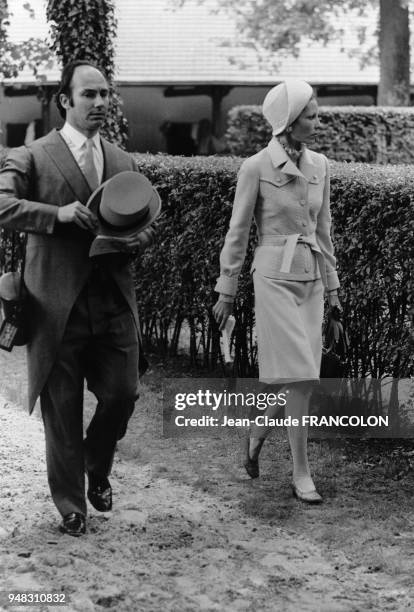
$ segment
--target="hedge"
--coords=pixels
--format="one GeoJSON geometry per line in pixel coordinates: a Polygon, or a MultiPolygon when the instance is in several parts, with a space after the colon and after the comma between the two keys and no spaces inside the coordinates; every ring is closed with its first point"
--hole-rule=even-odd
{"type": "MultiPolygon", "coordinates": [[[[358,377],[370,376],[380,378],[387,375],[402,378],[414,375],[414,350],[413,327],[414,305],[414,170],[407,166],[388,167],[332,163],[332,211],[336,251],[342,288],[341,296],[351,341],[349,376],[358,377]]],[[[164,203],[156,242],[133,262],[136,281],[136,290],[144,337],[147,343],[156,345],[173,356],[179,351],[179,337],[184,327],[189,329],[188,349],[193,362],[213,370],[219,363],[219,336],[211,315],[211,308],[217,297],[213,290],[219,270],[219,255],[230,218],[238,168],[242,159],[220,157],[186,158],[165,156],[135,155],[138,167],[156,186],[164,203]]],[[[241,376],[256,375],[256,349],[254,329],[253,292],[249,271],[255,240],[255,231],[253,226],[235,307],[236,327],[235,341],[236,373],[241,376]]]]}
{"type": "MultiPolygon", "coordinates": [[[[355,164],[332,163],[332,212],[345,318],[348,324],[351,338],[351,376],[369,376],[377,378],[387,375],[406,377],[414,373],[414,358],[412,326],[414,311],[414,170],[403,165],[387,168],[355,164]]],[[[137,292],[145,339],[158,343],[174,355],[177,350],[177,341],[184,322],[188,323],[190,331],[190,349],[193,360],[200,359],[204,366],[213,367],[217,358],[217,334],[209,312],[217,297],[213,289],[219,269],[219,254],[229,222],[236,180],[236,172],[242,160],[233,158],[186,158],[137,155],[138,168],[158,187],[163,203],[158,242],[135,261],[137,292]]],[[[256,372],[256,349],[254,335],[253,295],[249,267],[254,248],[255,231],[252,227],[248,252],[240,283],[238,298],[235,305],[237,374],[245,376],[256,372]]]]}
{"type": "MultiPolygon", "coordinates": [[[[317,141],[312,148],[324,154],[330,159],[342,162],[357,162],[389,164],[414,163],[414,109],[410,107],[396,108],[388,107],[320,107],[320,119],[323,126],[318,135],[317,141]]],[[[271,128],[262,115],[261,106],[237,106],[229,111],[226,138],[228,148],[231,154],[245,156],[252,155],[268,144],[271,137],[271,128]]]]}

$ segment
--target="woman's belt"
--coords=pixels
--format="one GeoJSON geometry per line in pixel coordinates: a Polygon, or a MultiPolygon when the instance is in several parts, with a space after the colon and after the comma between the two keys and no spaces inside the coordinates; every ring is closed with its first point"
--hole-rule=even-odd
{"type": "Polygon", "coordinates": [[[291,267],[297,244],[307,244],[316,255],[321,276],[324,286],[327,287],[327,278],[324,258],[319,246],[317,243],[315,233],[307,236],[301,234],[279,235],[268,234],[259,237],[258,246],[284,246],[283,255],[280,271],[288,274],[291,270],[291,267]]]}

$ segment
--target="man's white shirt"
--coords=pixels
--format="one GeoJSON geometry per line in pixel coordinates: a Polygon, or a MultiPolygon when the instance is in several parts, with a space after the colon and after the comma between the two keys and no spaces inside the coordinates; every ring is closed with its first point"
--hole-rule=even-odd
{"type": "MultiPolygon", "coordinates": [[[[86,145],[87,137],[76,129],[66,121],[64,125],[59,132],[63,139],[64,139],[81,170],[83,171],[85,162],[86,145]]],[[[102,148],[99,133],[96,133],[91,139],[93,142],[93,156],[95,166],[100,183],[102,182],[104,166],[104,161],[102,148]]]]}

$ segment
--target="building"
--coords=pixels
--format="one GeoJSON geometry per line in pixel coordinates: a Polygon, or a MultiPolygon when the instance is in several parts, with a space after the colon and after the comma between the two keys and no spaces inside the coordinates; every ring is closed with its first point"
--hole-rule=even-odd
{"type": "MultiPolygon", "coordinates": [[[[129,123],[129,149],[138,151],[183,153],[192,154],[201,119],[205,128],[211,126],[217,137],[225,132],[227,111],[235,105],[260,103],[268,89],[285,77],[305,78],[316,88],[321,104],[375,104],[378,79],[378,66],[368,66],[361,70],[358,58],[348,56],[347,50],[358,46],[357,29],[361,18],[353,14],[344,18],[344,37],[328,46],[313,43],[304,45],[298,58],[282,58],[277,70],[269,64],[259,63],[254,52],[247,47],[229,45],[229,41],[235,41],[236,31],[232,18],[228,14],[211,12],[211,0],[199,4],[196,0],[188,0],[183,7],[177,9],[176,0],[115,0],[118,34],[116,45],[116,80],[124,105],[124,111],[129,123]]],[[[1,141],[3,145],[14,146],[23,142],[24,138],[61,123],[50,98],[59,76],[59,66],[39,71],[44,104],[37,97],[39,83],[30,72],[22,72],[18,78],[3,81],[0,100],[1,141]]],[[[11,0],[9,5],[13,12],[9,33],[10,40],[21,41],[33,36],[46,37],[48,30],[45,15],[45,0],[31,0],[30,4],[36,14],[33,20],[23,6],[24,0],[11,0]]],[[[376,19],[370,19],[372,28],[376,19]]]]}

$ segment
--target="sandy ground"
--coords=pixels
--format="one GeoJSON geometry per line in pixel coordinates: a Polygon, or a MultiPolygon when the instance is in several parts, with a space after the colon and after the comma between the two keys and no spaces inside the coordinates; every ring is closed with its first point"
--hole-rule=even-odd
{"type": "Polygon", "coordinates": [[[387,493],[386,477],[369,481],[367,495],[357,500],[352,470],[342,492],[332,485],[332,473],[319,477],[326,503],[321,507],[308,507],[292,499],[289,489],[288,454],[285,442],[280,440],[279,469],[276,473],[270,442],[264,458],[264,477],[255,482],[247,480],[240,469],[239,440],[179,440],[162,438],[160,424],[161,391],[156,384],[145,386],[126,438],[120,443],[111,481],[114,489],[114,510],[103,515],[90,508],[87,536],[77,539],[57,532],[59,518],[49,498],[45,472],[43,430],[38,416],[29,418],[21,406],[24,393],[24,359],[20,350],[12,356],[1,354],[0,415],[1,446],[0,547],[0,581],[3,597],[0,610],[50,610],[58,608],[36,606],[8,607],[3,596],[10,590],[42,591],[66,593],[66,611],[211,611],[356,612],[368,610],[411,610],[414,603],[414,515],[405,505],[412,495],[412,478],[389,485],[403,497],[394,499],[384,515],[378,514],[381,495],[387,493]],[[371,490],[373,481],[381,491],[371,490]],[[404,516],[397,514],[404,505],[404,516]]]}

